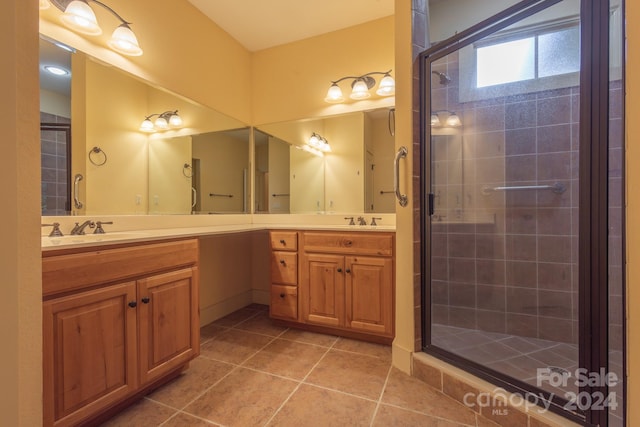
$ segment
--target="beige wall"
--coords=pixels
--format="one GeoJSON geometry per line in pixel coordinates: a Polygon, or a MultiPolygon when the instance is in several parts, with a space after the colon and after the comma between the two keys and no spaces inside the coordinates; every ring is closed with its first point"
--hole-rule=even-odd
{"type": "Polygon", "coordinates": [[[0,85],[2,96],[0,114],[3,118],[3,137],[0,143],[4,162],[0,172],[0,197],[5,207],[0,214],[0,221],[3,225],[3,243],[0,250],[0,271],[2,275],[0,290],[0,339],[4,345],[0,357],[0,411],[3,425],[18,426],[38,426],[42,418],[41,299],[40,226],[40,192],[39,103],[38,66],[37,9],[35,1],[3,2],[3,12],[0,16],[0,48],[3,53],[3,65],[0,69],[0,85]]]}
{"type": "Polygon", "coordinates": [[[396,117],[396,126],[395,147],[396,151],[402,146],[406,146],[409,151],[408,157],[402,161],[400,171],[400,188],[403,194],[409,195],[409,204],[405,207],[400,207],[396,202],[396,293],[395,297],[396,335],[393,345],[393,365],[408,373],[411,368],[411,355],[414,349],[415,319],[416,313],[414,309],[414,261],[413,226],[414,222],[412,192],[412,168],[413,112],[412,95],[413,81],[411,0],[395,0],[395,74],[397,83],[395,99],[396,117]]]}
{"type": "MultiPolygon", "coordinates": [[[[394,21],[392,16],[367,23],[296,42],[256,52],[252,56],[252,79],[253,123],[257,126],[263,124],[305,118],[310,118],[393,105],[393,97],[381,98],[374,96],[369,100],[340,104],[326,104],[324,98],[332,81],[342,77],[392,69],[395,77],[394,48],[394,21]]],[[[349,82],[343,82],[345,93],[349,82]]]]}

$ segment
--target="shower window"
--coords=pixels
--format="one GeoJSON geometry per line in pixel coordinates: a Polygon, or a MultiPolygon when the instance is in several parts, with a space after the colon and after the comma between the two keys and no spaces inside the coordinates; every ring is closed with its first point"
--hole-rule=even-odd
{"type": "Polygon", "coordinates": [[[565,74],[578,72],[580,63],[579,46],[579,29],[576,22],[567,28],[545,30],[545,32],[526,36],[510,36],[507,41],[493,41],[488,44],[476,46],[477,88],[522,81],[555,76],[565,74]]]}
{"type": "MultiPolygon", "coordinates": [[[[531,0],[519,3],[500,14],[429,49],[421,55],[422,200],[423,312],[423,350],[517,393],[544,396],[552,410],[582,422],[614,426],[623,420],[623,372],[622,217],[622,73],[619,60],[607,75],[591,72],[591,68],[610,61],[598,40],[608,37],[610,5],[594,1],[531,0]],[[582,368],[596,373],[603,365],[621,379],[610,387],[585,387],[577,380],[582,368]],[[596,399],[600,394],[609,398],[603,408],[585,404],[586,397],[596,399]],[[608,200],[592,188],[608,188],[608,200]],[[448,126],[446,118],[455,115],[460,121],[448,126]],[[582,14],[592,19],[586,23],[575,18],[582,14]],[[596,262],[610,270],[593,268],[596,262]]],[[[610,56],[620,58],[621,44],[612,43],[610,56]]]]}

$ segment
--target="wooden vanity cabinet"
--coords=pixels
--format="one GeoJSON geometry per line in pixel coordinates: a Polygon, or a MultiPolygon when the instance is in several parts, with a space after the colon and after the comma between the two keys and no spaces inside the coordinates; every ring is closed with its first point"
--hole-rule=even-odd
{"type": "Polygon", "coordinates": [[[296,321],[298,317],[298,233],[295,231],[270,231],[271,259],[271,286],[270,309],[270,316],[277,319],[292,321],[296,321]]]}
{"type": "Polygon", "coordinates": [[[65,426],[82,424],[147,389],[166,377],[179,372],[199,351],[198,276],[198,239],[95,249],[78,252],[43,252],[43,372],[44,426],[65,426]]]}
{"type": "Polygon", "coordinates": [[[345,331],[378,337],[389,343],[394,335],[394,279],[393,275],[394,263],[393,257],[394,237],[391,233],[374,233],[360,232],[354,233],[316,232],[301,232],[300,245],[302,252],[301,273],[299,297],[301,301],[302,321],[306,323],[339,328],[345,331]]]}
{"type": "Polygon", "coordinates": [[[394,336],[394,234],[382,232],[358,232],[342,233],[330,231],[307,231],[293,232],[271,231],[272,260],[271,267],[271,318],[287,321],[291,325],[313,330],[381,342],[390,343],[394,336]],[[297,272],[293,267],[293,260],[298,259],[297,272]]]}

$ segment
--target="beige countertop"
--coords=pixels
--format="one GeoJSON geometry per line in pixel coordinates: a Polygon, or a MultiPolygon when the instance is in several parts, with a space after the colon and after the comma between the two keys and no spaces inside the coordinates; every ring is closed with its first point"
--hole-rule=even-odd
{"type": "Polygon", "coordinates": [[[67,235],[60,237],[50,237],[46,235],[41,237],[42,252],[53,250],[98,246],[110,244],[131,243],[186,237],[197,237],[204,238],[215,235],[278,229],[301,230],[320,230],[350,232],[395,232],[395,225],[379,225],[375,226],[367,225],[362,226],[354,225],[301,223],[297,221],[286,223],[274,221],[267,223],[253,223],[204,225],[180,227],[137,229],[126,226],[124,230],[108,231],[104,234],[92,234],[88,233],[84,235],[67,235]]]}

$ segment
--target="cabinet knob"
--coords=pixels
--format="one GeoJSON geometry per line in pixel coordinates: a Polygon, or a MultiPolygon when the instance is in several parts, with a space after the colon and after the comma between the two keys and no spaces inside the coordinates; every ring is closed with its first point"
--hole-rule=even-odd
{"type": "Polygon", "coordinates": [[[143,297],[141,300],[144,304],[148,304],[150,302],[150,298],[148,297],[143,297]]]}
{"type": "Polygon", "coordinates": [[[284,293],[280,293],[280,295],[278,295],[282,298],[285,298],[286,294],[284,293]]]}
{"type": "Polygon", "coordinates": [[[282,245],[286,245],[286,241],[283,239],[281,239],[280,242],[282,245]]]}
{"type": "Polygon", "coordinates": [[[130,301],[128,304],[129,307],[134,308],[137,306],[137,302],[135,301],[130,301]]]}
{"type": "Polygon", "coordinates": [[[286,264],[285,260],[280,260],[280,264],[282,264],[284,266],[286,264]]]}
{"type": "Polygon", "coordinates": [[[348,267],[345,271],[346,273],[350,273],[351,271],[348,267]]]}
{"type": "Polygon", "coordinates": [[[337,272],[341,273],[339,272],[342,272],[342,268],[338,268],[337,271],[337,272]]]}

